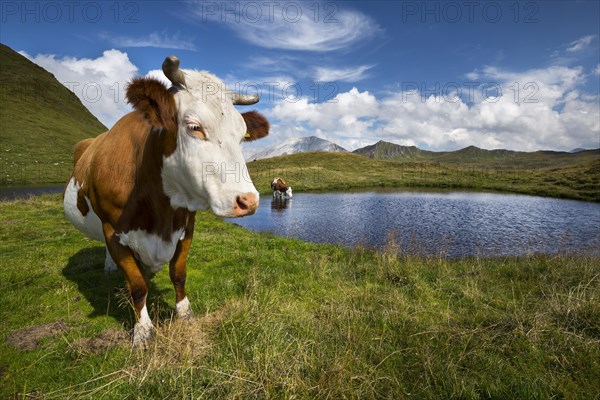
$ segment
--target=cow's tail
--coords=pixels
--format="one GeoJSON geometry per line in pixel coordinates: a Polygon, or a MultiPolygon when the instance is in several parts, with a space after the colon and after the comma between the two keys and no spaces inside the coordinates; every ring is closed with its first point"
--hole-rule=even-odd
{"type": "Polygon", "coordinates": [[[89,138],[79,142],[75,145],[74,154],[74,163],[73,165],[75,166],[81,157],[95,139],[96,138],[89,138]]]}
{"type": "Polygon", "coordinates": [[[82,156],[89,147],[93,142],[96,138],[89,138],[81,141],[76,144],[74,150],[74,154],[73,171],[66,183],[63,190],[63,200],[67,188],[72,177],[74,173],[75,167],[82,156]]]}

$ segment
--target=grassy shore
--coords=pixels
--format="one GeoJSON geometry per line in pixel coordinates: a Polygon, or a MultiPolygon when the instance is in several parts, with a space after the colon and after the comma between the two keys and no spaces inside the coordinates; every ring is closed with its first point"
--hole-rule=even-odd
{"type": "Polygon", "coordinates": [[[312,244],[248,231],[206,213],[200,213],[194,245],[189,258],[188,293],[197,317],[190,324],[172,320],[174,295],[166,268],[151,278],[150,312],[158,327],[156,339],[147,351],[131,351],[127,334],[134,321],[121,274],[103,275],[104,248],[86,239],[63,218],[59,195],[46,195],[28,200],[0,203],[0,321],[0,398],[87,399],[307,398],[528,399],[591,399],[600,397],[600,260],[581,254],[504,258],[447,260],[441,257],[422,258],[396,252],[392,242],[386,252],[312,244]]]}
{"type": "Polygon", "coordinates": [[[510,192],[600,202],[600,157],[587,154],[581,158],[581,162],[563,161],[553,166],[548,166],[545,159],[540,160],[536,158],[520,163],[502,162],[491,163],[486,160],[479,162],[460,163],[455,161],[444,163],[415,161],[409,162],[375,160],[349,153],[331,153],[317,152],[304,153],[261,160],[248,163],[250,174],[257,185],[264,183],[259,189],[266,192],[273,177],[280,176],[297,190],[308,191],[385,187],[389,188],[420,187],[456,188],[510,192]]]}
{"type": "MultiPolygon", "coordinates": [[[[524,159],[518,162],[481,160],[460,163],[456,158],[447,162],[375,160],[349,153],[334,153],[316,152],[277,157],[248,163],[250,174],[257,187],[263,193],[270,192],[270,183],[274,177],[279,176],[292,185],[295,190],[306,191],[322,191],[367,188],[402,188],[409,187],[454,188],[510,192],[600,202],[600,157],[592,153],[559,157],[549,166],[549,159],[540,156],[524,159]]],[[[17,186],[43,182],[51,182],[63,186],[71,171],[71,163],[66,161],[61,163],[47,164],[30,164],[1,172],[12,176],[12,183],[17,186]]],[[[0,186],[6,182],[0,179],[0,186]]]]}

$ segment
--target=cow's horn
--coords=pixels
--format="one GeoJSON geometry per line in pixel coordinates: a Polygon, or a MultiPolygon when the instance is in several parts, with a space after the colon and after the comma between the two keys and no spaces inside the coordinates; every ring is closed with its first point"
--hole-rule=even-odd
{"type": "Polygon", "coordinates": [[[171,82],[175,86],[185,86],[185,77],[183,71],[179,70],[180,60],[176,56],[172,55],[166,57],[162,65],[162,70],[165,75],[171,82]]]}
{"type": "Polygon", "coordinates": [[[250,105],[255,104],[260,101],[260,97],[257,95],[246,95],[238,93],[232,93],[230,94],[233,104],[236,105],[250,105]]]}

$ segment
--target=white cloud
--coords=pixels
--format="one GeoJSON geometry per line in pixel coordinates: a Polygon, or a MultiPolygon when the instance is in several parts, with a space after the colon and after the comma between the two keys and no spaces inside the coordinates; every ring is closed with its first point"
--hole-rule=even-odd
{"type": "Polygon", "coordinates": [[[223,2],[197,2],[192,5],[192,13],[203,22],[210,21],[223,24],[234,31],[243,39],[253,44],[264,48],[322,52],[343,49],[374,36],[382,30],[370,17],[358,11],[338,8],[344,3],[299,2],[295,1],[273,2],[243,2],[225,1],[223,2]]]}
{"type": "Polygon", "coordinates": [[[64,85],[74,92],[86,107],[106,126],[110,128],[116,121],[131,109],[124,99],[126,83],[137,74],[138,69],[129,59],[127,53],[112,49],[104,51],[102,55],[94,59],[67,57],[60,58],[54,55],[40,54],[33,57],[24,52],[19,53],[50,72],[64,85]]]}
{"type": "Polygon", "coordinates": [[[581,67],[570,68],[556,66],[545,69],[536,69],[518,73],[490,67],[483,69],[479,77],[497,85],[489,92],[484,84],[471,90],[472,103],[466,103],[465,96],[468,87],[461,88],[463,96],[455,97],[456,93],[440,93],[436,96],[423,97],[420,93],[396,91],[379,98],[368,92],[354,88],[347,92],[338,94],[333,102],[315,103],[305,98],[295,102],[278,101],[268,114],[274,124],[271,142],[277,143],[291,137],[297,137],[300,127],[307,136],[321,131],[322,136],[348,149],[352,149],[376,142],[381,139],[405,145],[413,145],[434,150],[451,150],[473,145],[488,149],[502,148],[525,151],[533,151],[541,149],[568,150],[577,147],[598,147],[600,127],[599,97],[582,94],[577,90],[585,76],[581,67]]]}
{"type": "Polygon", "coordinates": [[[294,98],[297,94],[298,89],[296,86],[297,80],[290,76],[285,74],[259,75],[242,79],[230,74],[222,77],[222,79],[228,90],[248,95],[259,94],[261,105],[272,103],[285,97],[294,98]]]}
{"type": "Polygon", "coordinates": [[[597,75],[600,75],[600,64],[597,64],[596,68],[592,71],[597,75]]]}
{"type": "Polygon", "coordinates": [[[316,67],[314,71],[314,79],[318,82],[332,82],[336,81],[351,82],[356,82],[366,78],[366,72],[370,69],[374,67],[374,65],[362,65],[362,66],[343,68],[336,68],[316,67]]]}
{"type": "Polygon", "coordinates": [[[569,52],[576,52],[581,50],[589,46],[595,37],[595,35],[588,35],[583,37],[582,37],[570,43],[569,46],[566,50],[569,52]]]}
{"type": "Polygon", "coordinates": [[[106,33],[100,34],[101,38],[109,41],[113,47],[129,47],[133,48],[148,47],[195,51],[196,47],[194,43],[188,39],[181,39],[178,34],[169,36],[166,32],[159,33],[157,32],[153,32],[145,36],[141,37],[117,36],[106,33]]]}
{"type": "Polygon", "coordinates": [[[479,74],[477,71],[473,71],[466,74],[465,75],[466,78],[472,81],[477,81],[479,78],[479,74]]]}
{"type": "Polygon", "coordinates": [[[146,77],[154,78],[160,81],[168,87],[171,87],[171,83],[162,70],[150,70],[146,75],[146,77]]]}

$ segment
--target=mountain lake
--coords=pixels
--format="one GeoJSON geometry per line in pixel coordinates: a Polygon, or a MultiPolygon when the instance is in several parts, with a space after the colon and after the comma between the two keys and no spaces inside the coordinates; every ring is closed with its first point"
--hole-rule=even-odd
{"type": "MultiPolygon", "coordinates": [[[[257,213],[249,217],[225,220],[253,231],[270,232],[278,236],[294,238],[317,243],[341,244],[348,247],[361,246],[380,249],[395,245],[398,251],[418,255],[436,255],[452,257],[479,256],[518,256],[536,253],[553,254],[560,252],[585,253],[600,256],[600,204],[588,202],[513,194],[444,190],[407,189],[391,191],[374,190],[354,192],[316,193],[295,193],[292,199],[284,200],[262,195],[257,213]]],[[[0,194],[3,200],[26,198],[31,195],[62,192],[63,186],[3,188],[0,194]]]]}
{"type": "Polygon", "coordinates": [[[298,238],[305,241],[320,243],[341,244],[348,247],[361,246],[381,249],[394,243],[399,251],[412,254],[455,257],[476,256],[518,256],[536,253],[553,254],[560,252],[572,252],[600,255],[600,204],[587,202],[511,194],[450,191],[375,191],[326,193],[298,193],[290,200],[278,200],[263,195],[256,214],[246,218],[226,220],[253,231],[267,231],[279,236],[298,238]]]}

